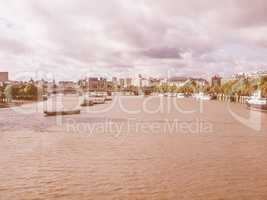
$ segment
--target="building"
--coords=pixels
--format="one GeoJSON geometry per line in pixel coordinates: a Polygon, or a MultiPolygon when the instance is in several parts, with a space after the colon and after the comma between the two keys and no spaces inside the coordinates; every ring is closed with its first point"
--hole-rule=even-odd
{"type": "Polygon", "coordinates": [[[161,82],[161,80],[159,79],[153,78],[149,78],[149,86],[151,87],[160,86],[161,82]]]}
{"type": "Polygon", "coordinates": [[[137,77],[139,78],[137,78],[132,81],[134,86],[138,87],[139,88],[148,87],[150,84],[150,80],[149,79],[143,78],[137,77]]]}
{"type": "Polygon", "coordinates": [[[104,90],[107,88],[107,79],[105,78],[100,77],[98,87],[99,89],[104,90]]]}
{"type": "Polygon", "coordinates": [[[267,71],[258,71],[256,72],[244,72],[238,73],[233,75],[232,78],[236,80],[247,78],[258,78],[263,76],[267,76],[267,71]]]}
{"type": "Polygon", "coordinates": [[[127,78],[126,81],[126,87],[128,87],[132,86],[132,79],[131,78],[127,78]]]}
{"type": "Polygon", "coordinates": [[[212,77],[211,80],[211,84],[213,87],[216,86],[221,86],[222,78],[220,76],[216,75],[212,77]]]}
{"type": "Polygon", "coordinates": [[[107,87],[107,79],[105,78],[100,77],[100,78],[95,77],[91,77],[89,78],[88,79],[88,86],[89,90],[105,90],[107,87]]]}
{"type": "Polygon", "coordinates": [[[113,77],[112,80],[113,85],[116,86],[118,84],[118,80],[117,77],[113,77]]]}
{"type": "Polygon", "coordinates": [[[78,85],[83,88],[85,88],[87,85],[87,80],[85,79],[80,80],[78,81],[78,85]]]}
{"type": "Polygon", "coordinates": [[[67,87],[74,87],[77,85],[72,81],[59,81],[58,85],[59,83],[59,87],[64,87],[62,88],[67,87]]]}
{"type": "Polygon", "coordinates": [[[231,77],[227,76],[229,77],[224,77],[221,79],[221,83],[222,85],[230,81],[233,81],[238,80],[236,78],[232,76],[233,77],[231,77]]]}
{"type": "Polygon", "coordinates": [[[184,85],[189,79],[186,77],[173,77],[169,79],[168,80],[168,85],[173,86],[180,87],[184,85]]]}
{"type": "Polygon", "coordinates": [[[199,86],[204,86],[202,87],[206,86],[209,86],[209,82],[205,79],[201,78],[191,78],[191,80],[196,82],[199,86]]]}
{"type": "Polygon", "coordinates": [[[5,82],[9,80],[9,76],[8,72],[0,72],[0,82],[5,82]]]}
{"type": "Polygon", "coordinates": [[[257,72],[257,75],[260,76],[267,76],[267,71],[261,71],[257,72]]]}
{"type": "Polygon", "coordinates": [[[89,90],[97,90],[98,88],[98,80],[99,82],[98,78],[94,77],[90,77],[89,79],[88,77],[88,86],[89,90]]]}
{"type": "Polygon", "coordinates": [[[145,78],[140,74],[139,73],[138,77],[137,77],[132,81],[134,86],[138,87],[139,88],[148,87],[150,83],[150,79],[145,78]]]}
{"type": "Polygon", "coordinates": [[[125,81],[122,77],[120,80],[119,78],[119,84],[121,88],[124,88],[125,86],[125,81]]]}
{"type": "Polygon", "coordinates": [[[149,87],[149,79],[143,78],[141,79],[140,80],[140,86],[143,87],[149,87]]]}
{"type": "Polygon", "coordinates": [[[60,91],[61,92],[68,93],[72,93],[77,91],[78,90],[78,86],[75,82],[71,81],[60,81],[58,84],[58,88],[60,91]]]}

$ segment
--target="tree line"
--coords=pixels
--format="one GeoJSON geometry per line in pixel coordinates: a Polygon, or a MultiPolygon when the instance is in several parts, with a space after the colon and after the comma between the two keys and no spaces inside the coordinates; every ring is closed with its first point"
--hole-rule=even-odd
{"type": "Polygon", "coordinates": [[[264,97],[267,97],[267,76],[263,76],[263,77],[257,79],[255,78],[243,78],[235,80],[231,80],[227,81],[220,85],[212,85],[214,86],[209,85],[203,86],[199,84],[197,84],[197,82],[193,80],[188,83],[184,86],[178,87],[175,85],[164,84],[157,86],[153,86],[152,88],[152,92],[163,93],[178,93],[191,94],[201,92],[212,95],[220,94],[229,95],[249,96],[252,95],[256,90],[261,90],[264,97]]]}
{"type": "Polygon", "coordinates": [[[0,97],[3,98],[8,98],[14,100],[37,100],[40,91],[39,91],[38,87],[33,84],[29,83],[27,83],[25,84],[6,85],[4,85],[0,86],[0,97]]]}

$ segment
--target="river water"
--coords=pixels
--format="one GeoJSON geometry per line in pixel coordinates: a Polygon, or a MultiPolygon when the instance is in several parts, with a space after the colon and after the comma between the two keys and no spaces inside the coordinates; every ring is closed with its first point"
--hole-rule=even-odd
{"type": "MultiPolygon", "coordinates": [[[[0,110],[0,200],[43,199],[49,200],[60,199],[64,200],[129,199],[150,199],[161,200],[165,199],[212,200],[230,199],[235,200],[267,200],[267,114],[247,110],[244,105],[236,104],[229,104],[217,101],[197,102],[192,99],[184,99],[180,100],[155,97],[151,98],[135,97],[117,97],[112,102],[82,109],[80,115],[57,117],[44,117],[42,110],[47,106],[42,103],[24,105],[23,107],[0,110]]],[[[77,108],[78,100],[69,97],[68,102],[77,102],[70,109],[77,108]]]]}

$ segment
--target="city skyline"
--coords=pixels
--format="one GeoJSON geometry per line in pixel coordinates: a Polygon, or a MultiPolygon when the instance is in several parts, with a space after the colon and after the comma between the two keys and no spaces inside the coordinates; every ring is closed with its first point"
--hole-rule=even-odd
{"type": "Polygon", "coordinates": [[[104,1],[77,1],[67,2],[59,0],[55,1],[20,1],[13,0],[6,2],[2,2],[0,9],[0,43],[1,47],[0,56],[0,71],[9,71],[11,79],[17,79],[22,73],[28,78],[37,73],[48,74],[60,80],[77,80],[85,76],[124,77],[129,77],[140,73],[146,76],[159,77],[166,77],[169,73],[179,76],[210,77],[214,74],[219,74],[223,76],[229,76],[236,73],[262,71],[267,69],[267,38],[266,34],[267,16],[266,12],[267,2],[263,0],[250,1],[246,0],[228,0],[223,2],[197,1],[174,0],[140,1],[135,2],[118,0],[104,1]]]}

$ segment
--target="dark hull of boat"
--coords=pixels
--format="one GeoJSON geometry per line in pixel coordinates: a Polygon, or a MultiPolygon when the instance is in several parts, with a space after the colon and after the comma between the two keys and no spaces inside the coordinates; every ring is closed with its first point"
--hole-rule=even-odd
{"type": "Polygon", "coordinates": [[[106,98],[105,101],[112,101],[112,98],[106,98]]]}
{"type": "Polygon", "coordinates": [[[94,104],[94,102],[92,101],[85,101],[80,105],[83,107],[93,106],[94,104]]]}
{"type": "Polygon", "coordinates": [[[93,99],[93,104],[105,104],[105,101],[94,101],[93,99]]]}
{"type": "Polygon", "coordinates": [[[43,95],[43,97],[42,95],[43,101],[47,101],[48,100],[48,96],[47,95],[43,95]]]}
{"type": "Polygon", "coordinates": [[[267,113],[267,104],[263,105],[255,104],[251,104],[247,103],[247,107],[250,109],[262,111],[266,111],[267,113]]]}
{"type": "Polygon", "coordinates": [[[51,116],[66,115],[71,115],[80,114],[80,110],[75,110],[73,111],[58,111],[50,112],[46,111],[44,112],[45,116],[51,116]]]}

